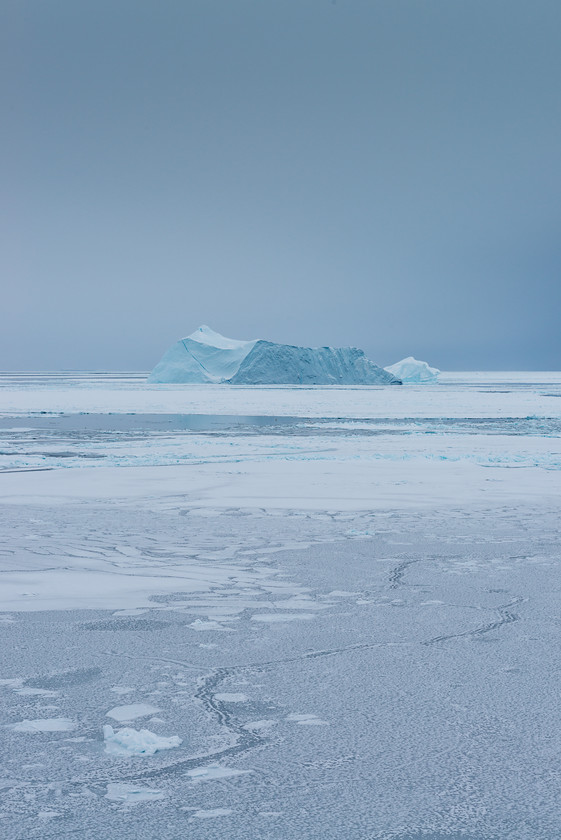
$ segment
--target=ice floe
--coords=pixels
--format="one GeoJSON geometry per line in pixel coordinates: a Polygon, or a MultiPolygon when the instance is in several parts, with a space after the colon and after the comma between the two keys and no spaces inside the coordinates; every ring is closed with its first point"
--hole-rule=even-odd
{"type": "Polygon", "coordinates": [[[278,721],[271,719],[262,719],[264,720],[251,721],[243,725],[243,728],[249,731],[258,731],[268,729],[275,725],[278,721]]]}
{"type": "Polygon", "coordinates": [[[32,719],[25,719],[10,726],[13,731],[25,733],[50,732],[64,732],[73,730],[77,724],[71,718],[58,717],[60,718],[32,719]]]}
{"type": "Polygon", "coordinates": [[[122,783],[108,783],[107,788],[106,799],[122,803],[128,806],[131,806],[151,801],[160,800],[164,799],[164,794],[159,790],[146,787],[122,783]]]}
{"type": "Polygon", "coordinates": [[[150,716],[160,711],[160,709],[149,704],[141,703],[136,703],[114,707],[105,714],[119,722],[126,722],[134,720],[138,718],[150,716]]]}
{"type": "Polygon", "coordinates": [[[250,774],[251,770],[240,770],[216,764],[211,765],[203,766],[196,768],[187,771],[187,776],[189,776],[193,782],[197,782],[209,780],[216,780],[228,778],[240,775],[250,774]]]}
{"type": "Polygon", "coordinates": [[[314,714],[289,714],[286,718],[287,721],[294,722],[300,725],[310,725],[314,726],[323,725],[329,725],[327,721],[319,718],[314,714]]]}

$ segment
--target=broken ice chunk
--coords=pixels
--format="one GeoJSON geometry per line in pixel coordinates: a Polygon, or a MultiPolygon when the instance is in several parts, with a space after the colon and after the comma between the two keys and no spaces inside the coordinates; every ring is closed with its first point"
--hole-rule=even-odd
{"type": "Polygon", "coordinates": [[[128,727],[115,731],[112,726],[106,724],[103,728],[105,743],[105,751],[110,754],[119,756],[142,755],[152,755],[159,751],[178,747],[183,741],[178,736],[162,737],[146,729],[136,730],[128,727]]]}

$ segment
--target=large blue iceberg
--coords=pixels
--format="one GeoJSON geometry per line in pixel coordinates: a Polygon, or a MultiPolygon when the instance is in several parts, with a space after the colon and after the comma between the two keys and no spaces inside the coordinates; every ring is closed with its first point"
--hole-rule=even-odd
{"type": "Polygon", "coordinates": [[[242,341],[226,338],[204,325],[187,337],[178,341],[170,347],[148,377],[149,383],[223,383],[248,385],[269,384],[308,385],[340,385],[401,384],[400,379],[367,359],[363,351],[356,348],[311,348],[280,344],[262,340],[242,341]]]}

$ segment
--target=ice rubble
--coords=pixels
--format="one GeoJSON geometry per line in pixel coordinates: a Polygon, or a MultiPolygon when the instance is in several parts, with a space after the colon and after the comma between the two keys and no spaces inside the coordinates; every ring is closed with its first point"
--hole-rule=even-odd
{"type": "Polygon", "coordinates": [[[119,756],[142,755],[152,755],[159,751],[179,747],[183,740],[177,736],[161,737],[146,729],[138,730],[126,727],[115,731],[111,725],[104,725],[103,730],[105,745],[105,751],[110,754],[119,756]]]}
{"type": "Polygon", "coordinates": [[[400,380],[405,383],[435,382],[440,372],[438,369],[429,366],[426,362],[418,360],[411,356],[409,356],[394,364],[384,369],[400,380]]]}
{"type": "Polygon", "coordinates": [[[167,351],[148,377],[149,383],[173,383],[296,384],[319,385],[342,384],[400,384],[399,378],[368,360],[363,351],[353,347],[339,348],[324,347],[320,348],[299,347],[262,340],[240,341],[223,337],[204,324],[189,336],[177,342],[167,351]]]}

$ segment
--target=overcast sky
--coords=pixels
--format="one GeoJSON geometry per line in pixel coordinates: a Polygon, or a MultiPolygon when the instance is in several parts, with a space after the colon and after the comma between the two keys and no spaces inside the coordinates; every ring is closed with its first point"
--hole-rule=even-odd
{"type": "Polygon", "coordinates": [[[412,354],[444,369],[561,368],[561,7],[557,0],[95,0],[4,0],[0,3],[3,219],[0,369],[150,369],[169,345],[204,322],[226,335],[308,345],[358,345],[381,365],[412,354]]]}

